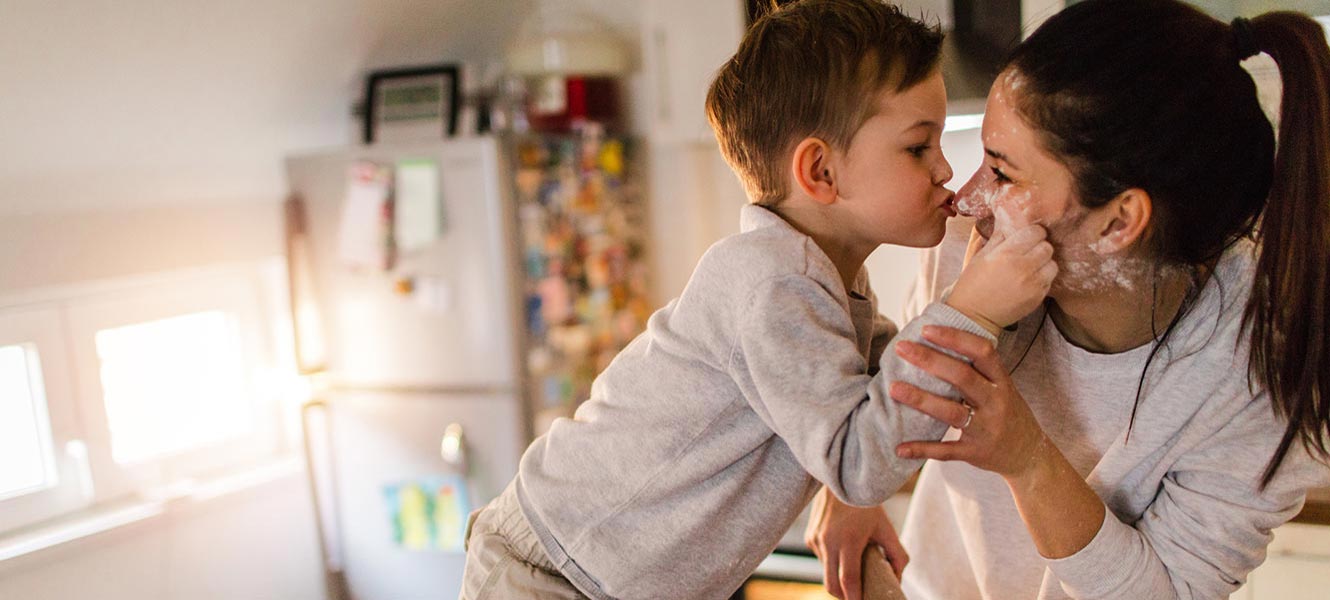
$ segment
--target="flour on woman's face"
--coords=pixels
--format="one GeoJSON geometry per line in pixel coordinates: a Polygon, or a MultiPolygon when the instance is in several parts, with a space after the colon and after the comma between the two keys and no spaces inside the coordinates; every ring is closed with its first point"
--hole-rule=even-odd
{"type": "Polygon", "coordinates": [[[1076,195],[1074,177],[1066,166],[1042,149],[1037,135],[1016,112],[1013,96],[1022,87],[1023,79],[1013,71],[1006,71],[998,80],[989,96],[983,126],[983,138],[986,156],[982,166],[957,194],[956,207],[959,213],[976,218],[976,227],[985,239],[1034,223],[1046,227],[1060,271],[1053,288],[1053,293],[1096,293],[1116,288],[1132,290],[1149,272],[1149,261],[1121,256],[1095,229],[1102,219],[1094,219],[1091,211],[1080,205],[1076,195]]]}

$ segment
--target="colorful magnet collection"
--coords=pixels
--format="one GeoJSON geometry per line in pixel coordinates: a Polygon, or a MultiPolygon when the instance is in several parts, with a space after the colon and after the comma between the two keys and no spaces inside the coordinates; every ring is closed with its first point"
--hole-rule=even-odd
{"type": "Polygon", "coordinates": [[[624,140],[605,136],[593,129],[571,136],[529,136],[517,140],[515,183],[526,283],[527,365],[536,412],[571,414],[577,405],[589,397],[591,382],[630,341],[641,332],[650,313],[644,255],[644,210],[640,190],[632,176],[630,147],[624,140]]]}

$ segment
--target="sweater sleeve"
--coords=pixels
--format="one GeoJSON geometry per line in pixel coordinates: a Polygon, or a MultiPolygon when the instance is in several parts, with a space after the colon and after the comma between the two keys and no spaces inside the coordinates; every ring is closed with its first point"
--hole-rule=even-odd
{"type": "Polygon", "coordinates": [[[1293,446],[1275,477],[1263,491],[1257,485],[1270,455],[1284,428],[1274,418],[1269,401],[1263,397],[1250,402],[1202,445],[1183,455],[1164,478],[1154,501],[1134,524],[1121,521],[1109,510],[1097,535],[1085,548],[1070,557],[1049,561],[1049,568],[1067,594],[1078,599],[1199,599],[1226,598],[1244,583],[1249,572],[1262,563],[1273,531],[1300,511],[1308,488],[1326,484],[1330,470],[1313,459],[1298,443],[1293,446]]]}
{"type": "Polygon", "coordinates": [[[892,381],[904,381],[947,397],[959,396],[951,386],[902,361],[890,347],[903,338],[921,342],[921,330],[924,325],[950,326],[994,340],[982,327],[943,303],[931,304],[920,317],[906,325],[880,352],[877,375],[870,376],[863,356],[856,346],[853,326],[843,305],[818,283],[806,277],[792,275],[773,278],[756,287],[739,328],[729,367],[754,412],[789,446],[804,469],[830,489],[839,499],[853,505],[880,504],[900,487],[923,461],[898,459],[894,448],[903,441],[941,439],[948,427],[943,423],[891,400],[887,391],[892,381]]]}
{"type": "Polygon", "coordinates": [[[870,348],[869,375],[876,375],[879,370],[880,359],[889,344],[898,334],[898,329],[893,321],[878,313],[875,317],[872,341],[870,348]]]}

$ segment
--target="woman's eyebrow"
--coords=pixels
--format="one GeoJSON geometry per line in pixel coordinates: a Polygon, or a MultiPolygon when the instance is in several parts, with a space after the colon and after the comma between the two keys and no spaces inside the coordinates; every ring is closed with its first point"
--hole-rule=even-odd
{"type": "Polygon", "coordinates": [[[989,156],[1007,163],[1011,168],[1018,171],[1021,170],[1019,166],[1014,163],[1004,154],[990,148],[985,147],[985,153],[989,156]]]}

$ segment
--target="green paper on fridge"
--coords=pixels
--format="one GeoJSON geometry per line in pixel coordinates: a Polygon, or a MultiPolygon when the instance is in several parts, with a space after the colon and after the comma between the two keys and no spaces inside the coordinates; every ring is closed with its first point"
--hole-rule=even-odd
{"type": "Polygon", "coordinates": [[[422,551],[438,550],[462,552],[467,518],[471,510],[466,479],[456,475],[430,475],[403,482],[385,485],[383,489],[395,543],[407,550],[422,551]]]}

